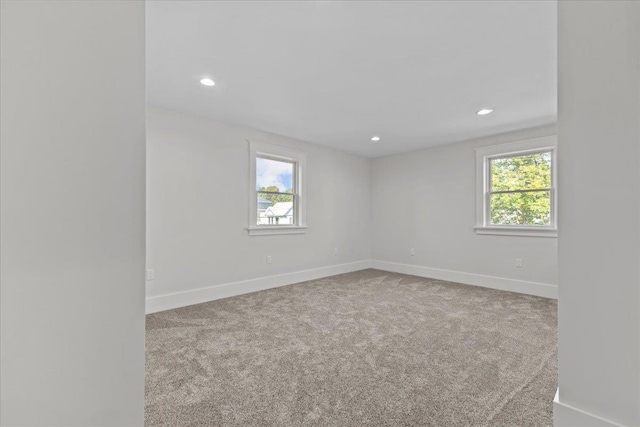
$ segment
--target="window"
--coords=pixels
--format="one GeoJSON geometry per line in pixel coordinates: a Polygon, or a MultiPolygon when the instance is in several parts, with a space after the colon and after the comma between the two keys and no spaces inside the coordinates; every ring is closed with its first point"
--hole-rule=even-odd
{"type": "Polygon", "coordinates": [[[478,234],[492,234],[549,237],[557,237],[556,212],[556,136],[536,139],[476,149],[478,190],[477,201],[477,223],[475,229],[478,234]]]}
{"type": "Polygon", "coordinates": [[[306,229],[304,210],[304,174],[306,170],[306,154],[283,147],[259,143],[250,141],[250,215],[248,231],[250,235],[287,234],[305,233],[306,229]]]}

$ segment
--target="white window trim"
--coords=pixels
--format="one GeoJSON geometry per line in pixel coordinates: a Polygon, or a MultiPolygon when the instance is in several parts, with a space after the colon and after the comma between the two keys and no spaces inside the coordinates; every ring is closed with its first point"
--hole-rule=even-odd
{"type": "Polygon", "coordinates": [[[249,181],[250,185],[249,192],[249,225],[247,229],[250,236],[267,235],[301,234],[306,232],[307,228],[306,221],[306,211],[305,207],[306,203],[306,164],[307,158],[305,153],[295,150],[279,146],[252,141],[249,140],[249,150],[250,174],[249,181]],[[295,172],[294,186],[295,202],[295,225],[257,225],[257,218],[256,162],[258,156],[262,156],[294,162],[295,172]]]}
{"type": "Polygon", "coordinates": [[[475,229],[476,234],[542,237],[557,237],[557,135],[491,146],[476,148],[476,224],[475,229]],[[542,151],[551,151],[552,158],[551,203],[551,226],[490,225],[488,190],[489,180],[489,160],[496,157],[525,154],[529,152],[539,152],[542,151]]]}

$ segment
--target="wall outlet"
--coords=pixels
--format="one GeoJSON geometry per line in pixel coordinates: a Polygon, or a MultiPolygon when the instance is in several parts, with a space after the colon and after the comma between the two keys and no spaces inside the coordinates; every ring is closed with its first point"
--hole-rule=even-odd
{"type": "Polygon", "coordinates": [[[523,266],[523,262],[522,258],[516,258],[515,266],[518,268],[522,268],[523,266]]]}
{"type": "Polygon", "coordinates": [[[267,264],[271,264],[272,262],[272,256],[268,255],[266,258],[266,262],[267,264]]]}
{"type": "Polygon", "coordinates": [[[146,272],[146,280],[149,281],[154,280],[155,276],[155,271],[152,269],[147,269],[146,272]]]}
{"type": "Polygon", "coordinates": [[[413,248],[410,249],[410,254],[411,256],[415,256],[415,249],[413,248]]]}
{"type": "Polygon", "coordinates": [[[336,256],[338,255],[338,248],[334,248],[333,255],[336,256]]]}

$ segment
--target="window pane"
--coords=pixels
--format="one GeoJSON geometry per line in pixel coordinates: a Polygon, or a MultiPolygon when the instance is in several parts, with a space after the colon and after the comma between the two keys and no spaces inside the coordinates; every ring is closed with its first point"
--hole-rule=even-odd
{"type": "Polygon", "coordinates": [[[294,163],[290,162],[274,160],[265,158],[257,157],[256,172],[256,191],[287,192],[292,193],[294,184],[294,163]]]}
{"type": "Polygon", "coordinates": [[[550,226],[551,210],[551,195],[550,191],[538,191],[534,192],[506,193],[491,194],[491,224],[496,225],[517,225],[546,226],[550,226]]]}
{"type": "Polygon", "coordinates": [[[491,191],[520,190],[551,188],[551,152],[545,152],[512,157],[493,159],[490,161],[491,173],[491,191]]]}
{"type": "Polygon", "coordinates": [[[278,194],[258,192],[257,209],[257,225],[291,225],[295,224],[295,197],[289,190],[288,194],[278,194]]]}

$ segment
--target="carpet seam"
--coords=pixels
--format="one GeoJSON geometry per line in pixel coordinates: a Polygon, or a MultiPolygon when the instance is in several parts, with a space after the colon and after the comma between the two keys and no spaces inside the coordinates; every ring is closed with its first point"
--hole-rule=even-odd
{"type": "Polygon", "coordinates": [[[506,396],[502,403],[499,404],[492,412],[489,417],[484,423],[485,426],[489,426],[489,424],[504,408],[507,404],[513,400],[518,393],[519,393],[526,387],[533,382],[536,377],[542,372],[544,367],[547,363],[555,354],[557,350],[555,348],[552,352],[551,350],[548,355],[542,359],[542,362],[538,365],[534,371],[532,376],[519,387],[515,389],[510,393],[506,396]]]}

